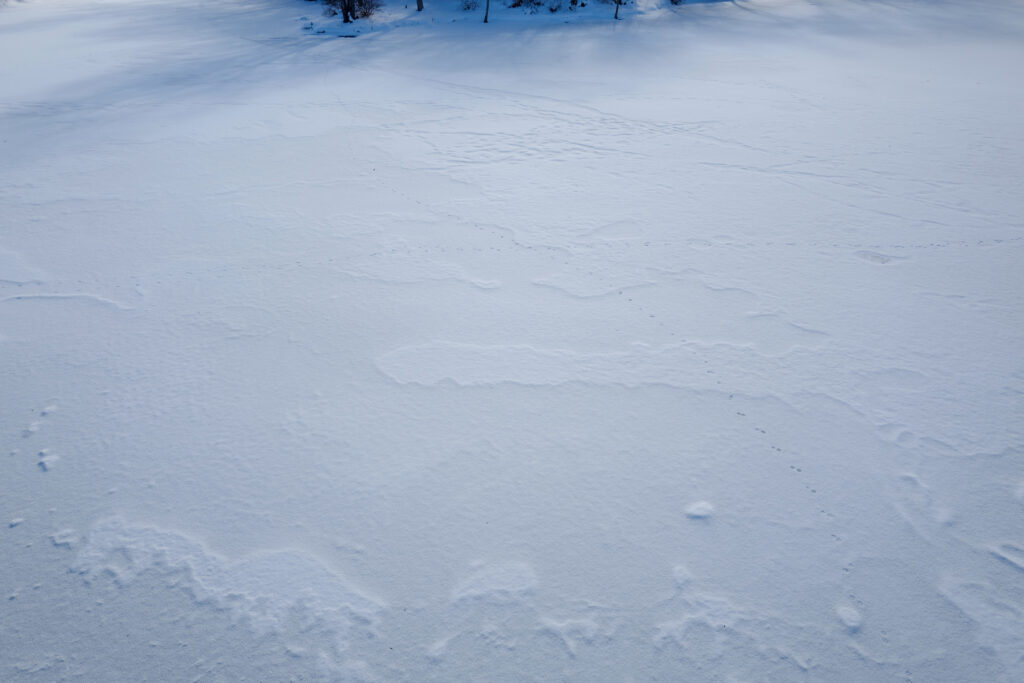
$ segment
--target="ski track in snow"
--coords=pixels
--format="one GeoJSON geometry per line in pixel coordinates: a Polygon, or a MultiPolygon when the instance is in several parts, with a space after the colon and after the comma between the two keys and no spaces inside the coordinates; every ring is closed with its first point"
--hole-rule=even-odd
{"type": "Polygon", "coordinates": [[[629,4],[620,23],[598,2],[571,14],[492,8],[492,22],[435,1],[422,13],[389,3],[374,21],[347,27],[304,0],[199,2],[163,0],[0,0],[0,100],[0,492],[1,680],[541,680],[1016,681],[1024,679],[1024,366],[1024,202],[1018,64],[1024,62],[1024,6],[985,0],[934,3],[761,0],[629,4]]]}

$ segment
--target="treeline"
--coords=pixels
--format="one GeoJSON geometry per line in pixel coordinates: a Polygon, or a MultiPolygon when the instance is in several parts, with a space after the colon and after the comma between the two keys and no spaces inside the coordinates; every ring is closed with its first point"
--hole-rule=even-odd
{"type": "MultiPolygon", "coordinates": [[[[545,11],[552,13],[563,11],[574,11],[587,6],[590,1],[614,6],[613,19],[619,19],[620,9],[631,0],[505,0],[505,6],[511,8],[524,8],[532,14],[545,11]]],[[[359,19],[371,17],[382,5],[382,0],[322,0],[328,7],[328,12],[341,15],[345,24],[359,19]]],[[[488,24],[491,0],[458,0],[463,11],[477,11],[483,2],[484,12],[483,22],[488,24]]],[[[424,11],[424,0],[416,0],[417,11],[424,11]]],[[[683,4],[687,0],[670,0],[674,5],[683,4]]]]}

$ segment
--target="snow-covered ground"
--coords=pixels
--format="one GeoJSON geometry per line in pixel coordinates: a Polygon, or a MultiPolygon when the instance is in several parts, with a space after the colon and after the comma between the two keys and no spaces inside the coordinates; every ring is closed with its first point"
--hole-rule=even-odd
{"type": "Polygon", "coordinates": [[[1009,0],[782,0],[628,5],[615,23],[610,4],[534,16],[493,3],[490,25],[452,0],[429,0],[422,14],[393,1],[373,20],[345,26],[303,0],[24,0],[0,9],[0,681],[350,680],[417,681],[1022,681],[1024,669],[1024,4],[1009,0]]]}

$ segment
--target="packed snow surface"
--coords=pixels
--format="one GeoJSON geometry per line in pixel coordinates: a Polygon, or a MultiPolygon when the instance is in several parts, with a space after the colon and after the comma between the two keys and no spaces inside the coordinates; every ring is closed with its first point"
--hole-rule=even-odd
{"type": "Polygon", "coordinates": [[[611,4],[532,15],[493,1],[489,24],[454,0],[428,0],[424,13],[390,0],[376,17],[347,26],[302,0],[9,0],[0,16],[0,681],[355,680],[408,681],[1024,681],[1024,5],[1014,0],[753,0],[628,4],[616,23],[611,4]]]}

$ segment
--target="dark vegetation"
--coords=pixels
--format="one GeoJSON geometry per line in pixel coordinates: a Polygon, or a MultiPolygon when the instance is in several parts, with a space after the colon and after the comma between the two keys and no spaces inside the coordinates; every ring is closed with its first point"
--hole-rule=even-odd
{"type": "MultiPolygon", "coordinates": [[[[383,5],[382,0],[322,0],[327,6],[327,12],[331,17],[341,13],[344,23],[349,23],[358,19],[371,17],[383,5]]],[[[573,11],[587,6],[589,0],[505,0],[505,6],[509,8],[523,8],[532,15],[546,9],[553,14],[564,10],[573,11]]],[[[465,12],[479,10],[480,0],[455,0],[465,12]]],[[[619,19],[620,9],[631,0],[596,0],[614,6],[614,19],[619,19]]],[[[483,21],[487,24],[490,13],[490,0],[484,0],[485,10],[483,21]]],[[[424,0],[416,0],[417,11],[424,10],[424,0]]],[[[687,0],[669,0],[674,5],[684,4],[687,0]]]]}

